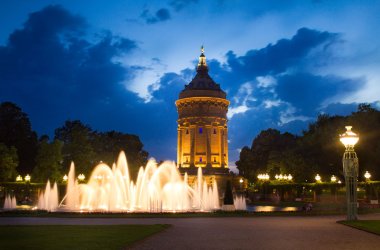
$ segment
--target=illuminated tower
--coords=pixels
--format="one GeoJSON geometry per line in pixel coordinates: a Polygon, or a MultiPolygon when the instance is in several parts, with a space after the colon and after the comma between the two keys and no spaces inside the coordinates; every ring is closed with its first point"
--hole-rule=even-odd
{"type": "Polygon", "coordinates": [[[213,80],[209,75],[203,45],[197,68],[197,73],[190,83],[186,85],[179,95],[179,99],[175,102],[178,114],[178,135],[177,162],[181,172],[195,173],[198,167],[202,167],[205,174],[217,174],[228,173],[228,142],[227,137],[228,133],[227,124],[227,114],[229,102],[226,98],[226,93],[213,80]]]}

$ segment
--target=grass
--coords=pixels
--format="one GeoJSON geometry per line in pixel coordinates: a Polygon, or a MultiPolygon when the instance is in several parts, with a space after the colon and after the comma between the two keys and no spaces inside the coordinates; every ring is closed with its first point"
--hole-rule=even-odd
{"type": "Polygon", "coordinates": [[[355,228],[365,231],[370,232],[375,234],[380,235],[380,220],[359,220],[355,221],[339,221],[338,223],[342,224],[355,228]]]}
{"type": "Polygon", "coordinates": [[[88,249],[95,250],[100,249],[104,250],[109,249],[122,249],[153,234],[161,231],[170,226],[168,225],[157,224],[155,225],[68,225],[54,225],[24,226],[0,226],[0,235],[1,249],[6,249],[10,250],[15,249],[53,249],[57,250],[64,249],[77,249],[81,250],[88,249]]]}

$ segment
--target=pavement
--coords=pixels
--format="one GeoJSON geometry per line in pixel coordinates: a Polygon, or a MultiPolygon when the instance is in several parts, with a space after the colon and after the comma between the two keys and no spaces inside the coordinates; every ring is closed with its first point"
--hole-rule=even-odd
{"type": "MultiPolygon", "coordinates": [[[[135,244],[131,249],[258,249],[279,249],[283,250],[308,249],[347,249],[364,250],[380,249],[380,236],[335,223],[339,220],[344,220],[345,216],[276,216],[272,217],[266,216],[264,217],[232,217],[210,218],[42,218],[32,217],[22,218],[16,217],[0,218],[0,225],[93,225],[132,224],[172,224],[170,228],[162,232],[149,237],[135,244]]],[[[359,219],[380,219],[380,214],[371,214],[369,215],[361,215],[359,219]]]]}

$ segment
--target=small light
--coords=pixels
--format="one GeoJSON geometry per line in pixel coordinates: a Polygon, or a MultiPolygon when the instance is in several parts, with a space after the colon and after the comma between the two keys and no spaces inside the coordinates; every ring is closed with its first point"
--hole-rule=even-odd
{"type": "Polygon", "coordinates": [[[22,182],[23,180],[22,176],[20,175],[19,174],[16,178],[16,182],[22,182]]]}
{"type": "Polygon", "coordinates": [[[318,173],[315,177],[315,179],[317,182],[321,182],[321,178],[319,174],[318,173]]]}
{"type": "Polygon", "coordinates": [[[333,174],[331,177],[331,182],[336,182],[337,179],[336,178],[333,174]]]}
{"type": "Polygon", "coordinates": [[[279,175],[276,174],[275,177],[275,179],[279,179],[279,175]]]}
{"type": "Polygon", "coordinates": [[[26,182],[30,182],[31,178],[29,174],[27,174],[24,179],[25,179],[26,182]]]}
{"type": "Polygon", "coordinates": [[[280,181],[282,178],[283,180],[283,175],[281,173],[279,176],[280,181]]]}
{"type": "Polygon", "coordinates": [[[371,175],[367,170],[364,175],[364,177],[367,179],[365,180],[369,180],[371,177],[371,175]]]}
{"type": "Polygon", "coordinates": [[[340,185],[342,183],[339,179],[338,182],[340,185]]]}
{"type": "Polygon", "coordinates": [[[79,174],[78,177],[79,180],[82,181],[85,179],[85,175],[83,174],[79,174]]]}
{"type": "Polygon", "coordinates": [[[239,181],[241,183],[243,183],[243,179],[241,177],[239,181]]]}
{"type": "Polygon", "coordinates": [[[290,182],[293,178],[291,174],[288,175],[288,179],[290,182]]]}
{"type": "Polygon", "coordinates": [[[66,182],[68,180],[68,176],[65,174],[63,177],[63,181],[66,182]]]}

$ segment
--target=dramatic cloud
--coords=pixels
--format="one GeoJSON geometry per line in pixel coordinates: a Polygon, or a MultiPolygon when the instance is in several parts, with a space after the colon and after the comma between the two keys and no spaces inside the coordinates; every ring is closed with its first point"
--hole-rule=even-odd
{"type": "Polygon", "coordinates": [[[1,101],[10,100],[15,102],[25,109],[33,118],[33,125],[38,129],[44,131],[60,125],[64,119],[80,117],[87,120],[96,119],[94,120],[106,119],[108,111],[124,110],[126,106],[125,99],[138,103],[138,99],[134,94],[127,91],[122,83],[127,80],[133,78],[134,68],[117,63],[117,58],[126,55],[136,47],[136,43],[129,39],[115,36],[108,32],[97,34],[96,39],[88,39],[87,24],[83,18],[73,15],[60,6],[49,6],[39,11],[32,13],[24,24],[23,28],[15,31],[9,36],[8,43],[0,48],[0,85],[1,101]]]}
{"type": "Polygon", "coordinates": [[[149,24],[154,24],[160,22],[166,21],[170,19],[171,17],[170,12],[169,10],[165,8],[161,8],[153,15],[151,14],[149,10],[147,10],[147,9],[142,12],[141,17],[142,18],[149,24]]]}
{"type": "MultiPolygon", "coordinates": [[[[151,65],[138,65],[130,59],[133,52],[138,50],[136,41],[115,35],[109,31],[95,32],[83,17],[75,15],[60,6],[53,5],[31,14],[22,27],[10,34],[7,43],[0,47],[0,101],[13,101],[22,107],[31,117],[33,126],[39,133],[52,133],[54,128],[61,126],[66,119],[79,119],[99,130],[117,130],[138,134],[151,154],[162,159],[175,159],[177,118],[175,103],[179,93],[195,74],[195,68],[187,68],[177,72],[156,72],[155,68],[162,64],[159,58],[155,58],[150,61],[151,65]],[[137,95],[139,85],[149,86],[145,96],[137,95]]],[[[228,115],[229,120],[230,158],[234,162],[238,157],[238,149],[245,145],[250,145],[252,140],[261,130],[271,127],[298,133],[313,119],[320,113],[348,113],[354,109],[356,105],[342,104],[338,101],[362,87],[367,82],[364,77],[353,78],[332,73],[322,74],[320,69],[330,63],[329,59],[344,41],[341,34],[305,28],[300,28],[293,37],[281,39],[262,48],[252,49],[240,55],[232,51],[226,51],[224,62],[213,59],[207,59],[211,76],[226,92],[231,103],[228,115]]],[[[169,9],[162,8],[153,14],[146,10],[141,16],[149,24],[170,20],[169,9]]],[[[171,1],[170,5],[176,12],[197,1],[171,1]]]]}
{"type": "MultiPolygon", "coordinates": [[[[291,39],[282,39],[261,49],[250,50],[241,56],[237,56],[234,52],[230,51],[226,54],[226,62],[222,63],[216,60],[208,60],[210,74],[217,83],[226,91],[231,102],[228,114],[229,124],[230,151],[232,159],[236,159],[238,155],[238,149],[243,145],[250,145],[251,141],[259,131],[270,127],[297,133],[306,128],[307,124],[313,120],[318,114],[333,110],[333,106],[328,106],[328,101],[350,94],[362,87],[365,83],[365,79],[359,78],[349,78],[337,75],[322,75],[318,72],[318,68],[327,64],[327,60],[333,52],[332,47],[342,45],[342,40],[339,34],[305,28],[300,28],[291,39]]],[[[194,70],[188,69],[179,74],[172,74],[170,82],[167,73],[162,79],[166,79],[166,85],[160,82],[157,86],[162,86],[157,93],[152,90],[152,96],[159,94],[161,98],[154,98],[169,100],[174,103],[173,96],[180,91],[179,85],[187,79],[189,71],[194,75],[194,70]],[[178,84],[169,85],[175,78],[178,84]]],[[[169,104],[168,108],[175,114],[175,108],[169,104]]],[[[354,110],[354,106],[350,105],[344,108],[354,110]]]]}

